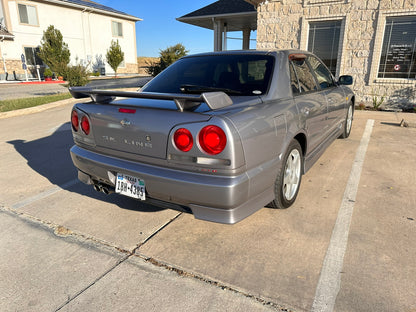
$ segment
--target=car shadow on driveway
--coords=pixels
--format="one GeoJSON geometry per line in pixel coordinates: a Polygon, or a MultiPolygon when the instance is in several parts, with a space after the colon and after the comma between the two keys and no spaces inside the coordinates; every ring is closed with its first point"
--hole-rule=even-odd
{"type": "Polygon", "coordinates": [[[29,167],[40,175],[48,179],[50,183],[70,192],[76,193],[82,196],[86,196],[97,200],[114,204],[123,209],[145,212],[155,212],[175,207],[164,207],[160,205],[156,205],[145,202],[141,202],[134,199],[114,194],[108,195],[94,191],[92,186],[86,185],[77,180],[77,171],[72,162],[70,155],[70,148],[74,145],[72,136],[70,123],[69,122],[62,125],[54,131],[51,135],[33,141],[15,140],[6,143],[13,145],[15,149],[21,156],[25,158],[29,167]]]}

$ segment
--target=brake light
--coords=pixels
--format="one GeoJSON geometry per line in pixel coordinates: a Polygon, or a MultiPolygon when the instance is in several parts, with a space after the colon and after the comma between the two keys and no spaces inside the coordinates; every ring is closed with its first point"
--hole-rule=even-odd
{"type": "Polygon", "coordinates": [[[73,110],[71,114],[71,122],[73,130],[77,132],[79,128],[79,120],[77,111],[73,110]]]}
{"type": "Polygon", "coordinates": [[[84,133],[87,135],[90,133],[90,123],[87,117],[85,116],[83,116],[81,120],[81,127],[84,133]]]}
{"type": "Polygon", "coordinates": [[[134,114],[136,111],[136,109],[121,108],[120,107],[118,111],[121,113],[125,113],[134,114]]]}
{"type": "Polygon", "coordinates": [[[212,155],[216,155],[222,152],[226,146],[227,140],[226,136],[223,130],[217,126],[211,125],[205,127],[200,131],[199,138],[199,144],[203,151],[204,151],[208,154],[212,155]]]}
{"type": "Polygon", "coordinates": [[[188,130],[184,128],[180,128],[175,132],[174,137],[174,143],[177,148],[181,151],[183,152],[187,152],[192,149],[193,145],[193,139],[192,135],[189,130],[188,130]]]}

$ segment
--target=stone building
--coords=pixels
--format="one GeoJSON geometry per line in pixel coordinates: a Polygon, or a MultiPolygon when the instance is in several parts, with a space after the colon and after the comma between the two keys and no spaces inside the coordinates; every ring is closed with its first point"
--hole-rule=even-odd
{"type": "Polygon", "coordinates": [[[314,52],[326,63],[335,76],[343,74],[350,74],[356,79],[353,87],[357,97],[357,104],[362,103],[370,106],[383,102],[384,108],[395,109],[413,109],[416,105],[416,0],[264,0],[245,0],[257,7],[257,49],[297,48],[314,52]]]}
{"type": "MultiPolygon", "coordinates": [[[[353,88],[357,96],[357,104],[362,103],[367,106],[378,105],[382,103],[382,107],[390,109],[408,109],[413,110],[416,105],[416,0],[219,0],[212,4],[177,19],[183,22],[214,30],[214,50],[226,50],[226,45],[217,43],[225,40],[227,31],[241,31],[246,41],[251,31],[257,30],[257,50],[267,50],[293,48],[311,51],[318,55],[327,65],[336,77],[342,74],[351,74],[355,80],[353,88]],[[253,5],[248,7],[247,3],[253,5]]],[[[243,43],[243,49],[248,48],[243,43]]]]}

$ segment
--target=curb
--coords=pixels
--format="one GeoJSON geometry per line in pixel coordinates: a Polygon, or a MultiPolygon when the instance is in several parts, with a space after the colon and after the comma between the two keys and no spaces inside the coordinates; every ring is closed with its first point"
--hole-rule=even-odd
{"type": "Polygon", "coordinates": [[[80,101],[79,99],[70,98],[68,99],[62,100],[50,103],[37,106],[28,108],[5,112],[0,112],[0,119],[2,119],[20,116],[31,114],[44,111],[49,109],[71,104],[74,104],[80,101]]]}

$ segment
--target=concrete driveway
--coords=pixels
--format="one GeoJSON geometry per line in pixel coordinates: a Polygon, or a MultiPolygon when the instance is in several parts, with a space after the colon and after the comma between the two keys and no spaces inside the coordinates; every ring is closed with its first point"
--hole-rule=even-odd
{"type": "Polygon", "coordinates": [[[0,277],[0,311],[324,311],[416,311],[416,195],[414,191],[416,162],[416,129],[399,127],[401,119],[416,123],[416,114],[356,111],[351,138],[335,141],[303,179],[296,205],[286,210],[263,209],[236,225],[224,225],[195,220],[191,214],[153,206],[115,195],[106,196],[79,182],[69,156],[72,141],[69,120],[71,105],[67,104],[46,111],[0,120],[0,277]]]}

